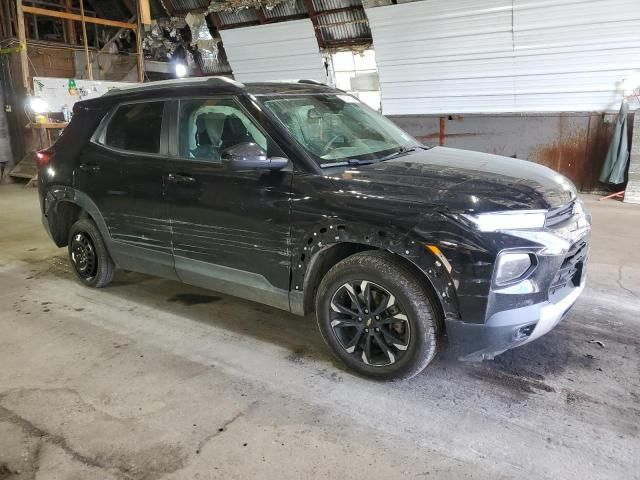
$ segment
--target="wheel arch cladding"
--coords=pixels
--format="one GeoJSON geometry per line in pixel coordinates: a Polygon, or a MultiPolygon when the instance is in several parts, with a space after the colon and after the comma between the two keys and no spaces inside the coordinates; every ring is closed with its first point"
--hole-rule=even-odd
{"type": "Polygon", "coordinates": [[[78,220],[82,218],[89,218],[94,222],[106,243],[110,238],[109,233],[103,218],[94,202],[84,193],[71,187],[65,186],[53,186],[48,189],[44,197],[43,213],[47,220],[52,237],[55,243],[59,247],[63,247],[67,245],[69,232],[72,225],[78,220]]]}
{"type": "Polygon", "coordinates": [[[433,296],[441,318],[459,318],[458,305],[454,284],[450,275],[445,266],[420,242],[411,238],[411,234],[404,234],[384,229],[336,222],[324,225],[319,225],[292,248],[292,283],[291,288],[294,299],[298,297],[301,304],[296,307],[292,304],[293,309],[305,314],[313,312],[316,292],[321,280],[331,267],[340,261],[358,252],[369,250],[383,250],[392,254],[423,281],[423,287],[433,296]]]}

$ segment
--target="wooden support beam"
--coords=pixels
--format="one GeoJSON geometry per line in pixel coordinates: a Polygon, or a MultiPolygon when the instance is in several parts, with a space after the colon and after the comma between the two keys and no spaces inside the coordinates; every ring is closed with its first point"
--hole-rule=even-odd
{"type": "Polygon", "coordinates": [[[89,80],[93,80],[93,73],[91,60],[89,50],[84,12],[84,0],[80,0],[81,21],[83,41],[88,78],[89,80]]]}
{"type": "Polygon", "coordinates": [[[319,49],[323,49],[325,47],[324,42],[321,31],[319,25],[317,17],[313,4],[312,0],[304,0],[304,3],[307,9],[308,14],[311,21],[313,25],[319,49]]]}
{"type": "MultiPolygon", "coordinates": [[[[82,22],[83,16],[71,13],[57,11],[35,7],[23,6],[22,11],[26,13],[65,19],[73,20],[82,22]]],[[[84,17],[84,22],[101,25],[136,30],[138,26],[134,23],[129,23],[118,21],[89,17],[84,17]]]]}
{"type": "Polygon", "coordinates": [[[6,30],[5,11],[5,4],[3,3],[0,7],[0,36],[5,37],[9,36],[6,30]]]}
{"type": "Polygon", "coordinates": [[[139,14],[138,18],[140,19],[140,23],[147,25],[151,25],[151,16],[150,9],[149,0],[139,0],[139,14]]]}
{"type": "Polygon", "coordinates": [[[216,29],[219,30],[224,28],[224,25],[223,25],[219,15],[217,12],[210,12],[210,17],[216,29]]]}
{"type": "MultiPolygon", "coordinates": [[[[65,26],[68,38],[69,38],[69,43],[73,45],[77,45],[77,35],[74,21],[70,19],[65,19],[65,26]]],[[[64,0],[65,8],[68,13],[72,13],[72,4],[71,0],[64,0]]]]}
{"type": "Polygon", "coordinates": [[[11,20],[13,27],[13,35],[19,36],[18,35],[18,31],[17,10],[17,3],[9,2],[9,12],[11,19],[11,20]],[[15,9],[13,8],[14,6],[15,4],[15,9]]]}
{"type": "Polygon", "coordinates": [[[28,94],[31,94],[32,90],[29,80],[29,61],[27,51],[24,17],[24,8],[21,0],[16,0],[16,6],[18,33],[18,37],[20,45],[20,57],[22,73],[23,86],[28,94]]]}
{"type": "Polygon", "coordinates": [[[268,21],[263,9],[261,8],[256,8],[256,13],[258,20],[260,24],[264,24],[268,21]]]}

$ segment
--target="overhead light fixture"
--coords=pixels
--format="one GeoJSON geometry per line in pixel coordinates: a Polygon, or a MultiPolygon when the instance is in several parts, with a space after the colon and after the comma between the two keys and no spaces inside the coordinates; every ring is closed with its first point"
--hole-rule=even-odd
{"type": "Polygon", "coordinates": [[[47,102],[43,99],[39,97],[31,97],[29,101],[29,106],[32,111],[37,114],[40,114],[48,112],[49,106],[47,102]]]}
{"type": "Polygon", "coordinates": [[[175,63],[175,73],[178,78],[181,78],[186,76],[188,72],[187,66],[181,63],[177,63],[176,65],[175,63]]]}

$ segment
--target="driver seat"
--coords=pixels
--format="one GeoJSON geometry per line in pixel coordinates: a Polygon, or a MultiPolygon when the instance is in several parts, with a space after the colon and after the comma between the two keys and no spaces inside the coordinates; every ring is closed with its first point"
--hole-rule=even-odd
{"type": "Polygon", "coordinates": [[[226,117],[223,127],[221,137],[221,149],[223,150],[232,146],[247,142],[252,142],[253,140],[244,124],[238,116],[232,114],[226,117]]]}

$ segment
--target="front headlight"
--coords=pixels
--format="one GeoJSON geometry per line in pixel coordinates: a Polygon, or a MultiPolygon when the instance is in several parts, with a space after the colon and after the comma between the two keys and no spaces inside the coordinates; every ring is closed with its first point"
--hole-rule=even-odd
{"type": "Polygon", "coordinates": [[[462,215],[468,220],[475,224],[480,231],[489,232],[504,230],[529,229],[540,229],[544,227],[546,219],[547,210],[522,210],[520,211],[510,211],[486,213],[475,215],[462,215]]]}

